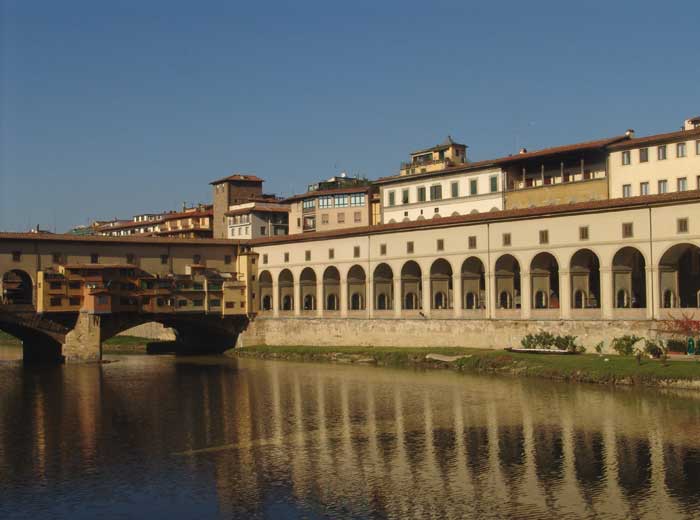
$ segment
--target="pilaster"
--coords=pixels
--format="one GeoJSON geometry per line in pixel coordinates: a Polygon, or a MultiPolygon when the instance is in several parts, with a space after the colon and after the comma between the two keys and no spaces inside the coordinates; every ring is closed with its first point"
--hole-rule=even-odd
{"type": "Polygon", "coordinates": [[[568,269],[559,271],[559,279],[560,293],[559,298],[560,302],[560,318],[566,320],[571,319],[572,295],[570,271],[568,269]]]}
{"type": "Polygon", "coordinates": [[[532,286],[530,272],[528,271],[521,271],[521,319],[525,320],[530,319],[532,304],[532,286]]]}

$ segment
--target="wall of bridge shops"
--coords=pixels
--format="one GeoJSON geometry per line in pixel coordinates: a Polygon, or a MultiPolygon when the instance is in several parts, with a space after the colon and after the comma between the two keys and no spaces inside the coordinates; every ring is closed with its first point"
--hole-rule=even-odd
{"type": "Polygon", "coordinates": [[[608,339],[636,330],[647,335],[653,321],[684,313],[699,316],[697,292],[681,302],[678,297],[683,282],[700,284],[696,271],[682,273],[687,279],[682,281],[668,261],[689,250],[695,270],[700,249],[700,201],[696,199],[682,203],[515,220],[442,226],[436,218],[431,228],[393,231],[365,235],[278,243],[254,246],[260,261],[256,299],[260,311],[246,338],[251,342],[257,333],[264,343],[307,344],[337,338],[339,329],[349,335],[345,344],[453,344],[453,334],[469,338],[473,345],[499,346],[537,328],[555,329],[594,339],[604,336],[608,339]],[[576,291],[583,280],[575,260],[583,251],[595,255],[599,283],[594,305],[577,308],[576,291]],[[476,259],[483,265],[483,293],[480,308],[467,309],[465,299],[471,273],[462,273],[464,263],[476,259]],[[502,308],[499,296],[515,280],[500,268],[507,254],[519,264],[520,292],[516,295],[521,308],[502,308]],[[446,308],[436,308],[435,287],[451,282],[446,308]],[[360,309],[352,309],[352,294],[358,291],[358,276],[348,276],[352,272],[364,275],[360,282],[365,303],[360,309]],[[389,309],[378,309],[377,291],[386,291],[389,286],[394,296],[389,309]],[[541,258],[553,258],[557,266],[554,280],[542,273],[541,258]],[[431,270],[438,261],[452,270],[448,280],[431,270]],[[418,292],[418,308],[407,309],[405,295],[413,291],[418,292]],[[538,308],[534,293],[541,290],[547,305],[538,308]],[[639,269],[636,277],[628,267],[635,255],[639,269]],[[550,284],[558,285],[555,305],[550,297],[550,284]],[[678,294],[664,303],[664,292],[671,288],[678,294]],[[386,267],[392,272],[388,279],[377,274],[386,267]],[[414,261],[413,267],[413,276],[407,275],[405,267],[414,261]],[[541,231],[546,231],[548,243],[541,243],[541,231]],[[679,219],[687,219],[687,228],[679,227],[679,219]],[[510,245],[504,244],[503,234],[510,234],[510,245]],[[587,238],[581,237],[581,227],[587,227],[587,238]],[[494,340],[482,337],[486,334],[496,335],[494,340]],[[629,237],[623,232],[623,228],[633,231],[629,237]],[[320,324],[322,318],[329,322],[328,327],[320,324]],[[327,296],[334,293],[332,307],[327,296]]]}

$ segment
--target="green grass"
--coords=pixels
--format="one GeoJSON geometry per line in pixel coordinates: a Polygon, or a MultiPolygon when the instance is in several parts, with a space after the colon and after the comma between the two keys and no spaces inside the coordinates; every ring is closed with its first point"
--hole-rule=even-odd
{"type": "Polygon", "coordinates": [[[104,342],[105,345],[114,346],[139,346],[144,345],[155,340],[136,336],[132,336],[124,335],[122,336],[115,336],[111,338],[104,342]]]}
{"type": "Polygon", "coordinates": [[[1,330],[0,331],[0,345],[18,345],[21,343],[19,339],[1,330]]]}
{"type": "Polygon", "coordinates": [[[596,354],[568,355],[564,356],[513,353],[497,350],[454,348],[331,347],[310,347],[296,346],[284,347],[254,346],[244,348],[238,351],[240,355],[267,358],[315,361],[335,361],[352,362],[371,360],[379,365],[394,366],[410,365],[443,366],[466,372],[483,372],[500,373],[570,381],[650,385],[665,384],[670,381],[700,381],[700,359],[689,361],[670,360],[665,364],[660,361],[645,359],[639,365],[634,357],[600,356],[596,354]],[[449,364],[424,360],[427,353],[437,353],[450,356],[461,355],[468,356],[449,364]]]}

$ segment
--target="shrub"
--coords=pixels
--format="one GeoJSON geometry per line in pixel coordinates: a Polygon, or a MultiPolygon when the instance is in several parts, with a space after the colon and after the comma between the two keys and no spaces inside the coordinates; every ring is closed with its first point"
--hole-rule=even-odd
{"type": "Polygon", "coordinates": [[[676,339],[669,339],[666,344],[667,347],[670,352],[681,353],[686,353],[687,349],[687,345],[684,340],[676,339]]]}
{"type": "Polygon", "coordinates": [[[612,349],[620,355],[629,356],[634,354],[634,345],[643,338],[632,335],[624,335],[626,336],[617,337],[612,340],[611,345],[612,349]]]}
{"type": "Polygon", "coordinates": [[[597,344],[596,343],[595,349],[596,353],[601,354],[602,354],[604,347],[604,342],[602,341],[597,344]]]}
{"type": "Polygon", "coordinates": [[[657,359],[661,358],[664,353],[664,349],[663,345],[657,342],[650,340],[645,340],[644,348],[644,352],[651,357],[657,359]]]}
{"type": "Polygon", "coordinates": [[[577,337],[568,335],[564,336],[557,336],[545,331],[541,331],[535,334],[527,334],[521,341],[522,348],[533,349],[553,349],[564,350],[575,353],[580,353],[585,352],[585,348],[576,343],[577,337]]]}

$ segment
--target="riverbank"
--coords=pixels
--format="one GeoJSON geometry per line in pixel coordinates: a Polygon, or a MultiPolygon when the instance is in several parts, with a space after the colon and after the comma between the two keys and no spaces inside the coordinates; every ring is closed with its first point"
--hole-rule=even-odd
{"type": "Polygon", "coordinates": [[[115,336],[102,343],[103,354],[147,354],[147,344],[156,340],[135,336],[115,336]]]}
{"type": "Polygon", "coordinates": [[[634,357],[611,356],[592,354],[563,356],[517,353],[494,350],[455,348],[327,347],[251,346],[233,351],[236,356],[280,360],[367,364],[381,366],[447,369],[463,372],[500,374],[527,377],[537,377],[550,380],[618,385],[632,385],[677,388],[700,389],[700,359],[672,359],[664,363],[658,360],[644,359],[640,365],[634,357]]]}

